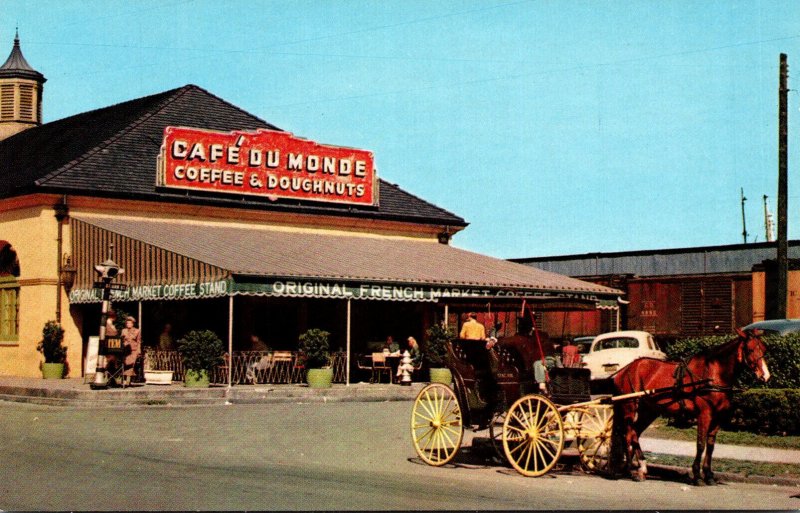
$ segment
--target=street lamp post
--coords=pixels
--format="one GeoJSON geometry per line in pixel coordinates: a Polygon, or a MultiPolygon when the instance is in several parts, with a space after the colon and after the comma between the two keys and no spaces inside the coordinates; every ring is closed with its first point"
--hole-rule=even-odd
{"type": "Polygon", "coordinates": [[[110,299],[112,287],[112,281],[118,276],[124,273],[124,269],[121,268],[110,258],[100,264],[95,266],[95,269],[98,274],[101,281],[95,283],[95,287],[102,288],[102,310],[100,322],[98,355],[94,381],[89,387],[95,390],[108,388],[108,382],[106,374],[106,356],[107,352],[106,333],[106,325],[111,304],[110,299]]]}

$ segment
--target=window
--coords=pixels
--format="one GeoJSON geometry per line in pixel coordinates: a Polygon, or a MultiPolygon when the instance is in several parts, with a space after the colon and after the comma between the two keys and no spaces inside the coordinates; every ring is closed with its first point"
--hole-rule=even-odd
{"type": "Polygon", "coordinates": [[[19,326],[18,317],[19,307],[18,303],[19,291],[19,286],[16,280],[12,277],[0,277],[0,343],[6,342],[12,342],[16,343],[18,340],[18,330],[19,326]]]}

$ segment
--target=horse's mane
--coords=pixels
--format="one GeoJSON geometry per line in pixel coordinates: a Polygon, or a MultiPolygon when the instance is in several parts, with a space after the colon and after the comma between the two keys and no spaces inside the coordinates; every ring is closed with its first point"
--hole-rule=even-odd
{"type": "Polygon", "coordinates": [[[708,347],[702,350],[697,356],[703,356],[701,357],[711,358],[723,355],[727,355],[730,351],[734,350],[739,343],[741,342],[742,338],[738,336],[736,338],[718,345],[708,347]]]}

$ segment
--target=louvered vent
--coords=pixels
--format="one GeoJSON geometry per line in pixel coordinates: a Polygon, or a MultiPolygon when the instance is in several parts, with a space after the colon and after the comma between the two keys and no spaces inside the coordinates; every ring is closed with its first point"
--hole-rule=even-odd
{"type": "Polygon", "coordinates": [[[10,120],[14,119],[14,84],[3,84],[0,88],[0,120],[10,120]]]}
{"type": "Polygon", "coordinates": [[[34,114],[35,111],[33,101],[34,96],[33,93],[33,85],[21,84],[20,86],[20,116],[21,120],[26,120],[35,121],[34,114]]]}

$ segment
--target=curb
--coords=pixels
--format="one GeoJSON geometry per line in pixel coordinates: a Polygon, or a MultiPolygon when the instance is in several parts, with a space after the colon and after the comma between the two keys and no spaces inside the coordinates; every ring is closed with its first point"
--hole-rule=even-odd
{"type": "Polygon", "coordinates": [[[288,385],[226,388],[217,386],[196,389],[173,386],[169,388],[155,388],[145,385],[119,389],[95,390],[83,389],[58,389],[12,385],[0,385],[0,400],[5,401],[52,406],[64,406],[84,408],[109,408],[129,406],[163,406],[295,403],[358,402],[413,401],[425,383],[416,383],[409,387],[364,385],[355,384],[348,387],[337,385],[329,389],[313,389],[303,385],[288,385]]]}
{"type": "MultiPolygon", "coordinates": [[[[729,472],[714,472],[715,477],[722,483],[728,482],[732,482],[752,484],[765,484],[783,486],[800,486],[800,479],[753,475],[747,475],[729,472]]],[[[681,481],[688,485],[691,473],[691,469],[676,466],[647,463],[648,473],[661,478],[673,481],[681,481]]]]}

